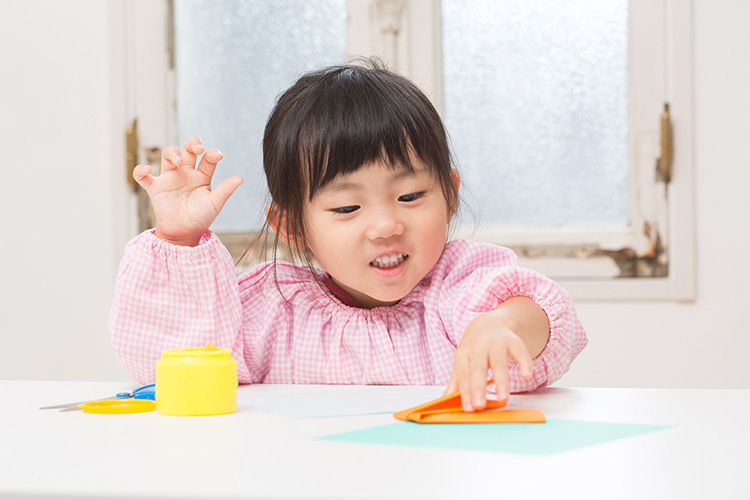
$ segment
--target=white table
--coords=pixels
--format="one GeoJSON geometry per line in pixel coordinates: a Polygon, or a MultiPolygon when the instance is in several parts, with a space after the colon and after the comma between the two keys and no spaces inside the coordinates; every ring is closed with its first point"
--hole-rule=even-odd
{"type": "MultiPolygon", "coordinates": [[[[549,418],[675,426],[666,429],[553,454],[540,455],[342,442],[316,439],[321,436],[396,422],[390,414],[300,419],[242,406],[232,415],[209,417],[167,417],[154,412],[129,415],[104,415],[38,410],[39,406],[99,397],[134,388],[131,384],[95,382],[46,382],[0,381],[1,416],[0,437],[0,498],[233,498],[336,499],[417,498],[432,499],[465,498],[646,498],[667,499],[750,498],[750,432],[747,428],[750,390],[547,389],[528,395],[512,395],[513,405],[541,408],[549,418]]],[[[240,400],[272,394],[350,389],[330,386],[241,385],[240,400]]]]}

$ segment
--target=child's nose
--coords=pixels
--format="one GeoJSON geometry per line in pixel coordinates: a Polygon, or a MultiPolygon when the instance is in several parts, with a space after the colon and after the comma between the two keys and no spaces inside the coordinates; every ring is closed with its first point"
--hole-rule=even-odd
{"type": "Polygon", "coordinates": [[[367,231],[367,236],[369,239],[388,238],[402,234],[404,231],[404,224],[396,214],[388,210],[379,210],[374,214],[367,231]]]}

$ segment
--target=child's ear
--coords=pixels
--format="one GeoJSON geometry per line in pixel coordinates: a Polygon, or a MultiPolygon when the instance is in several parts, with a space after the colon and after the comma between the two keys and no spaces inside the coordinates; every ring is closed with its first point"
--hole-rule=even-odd
{"type": "Polygon", "coordinates": [[[453,182],[455,187],[455,191],[456,197],[451,203],[449,207],[448,219],[449,223],[451,219],[455,213],[458,207],[458,194],[460,186],[461,180],[460,182],[460,177],[457,169],[453,168],[451,173],[453,182]]]}
{"type": "Polygon", "coordinates": [[[286,230],[283,211],[279,209],[275,203],[270,203],[265,210],[266,220],[271,228],[285,244],[290,244],[289,238],[286,230]]]}

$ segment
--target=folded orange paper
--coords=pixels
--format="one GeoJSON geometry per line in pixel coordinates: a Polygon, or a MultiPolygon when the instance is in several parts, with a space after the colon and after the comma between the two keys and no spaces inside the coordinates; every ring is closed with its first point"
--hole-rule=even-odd
{"type": "Polygon", "coordinates": [[[503,409],[506,405],[508,400],[487,400],[487,405],[484,410],[472,412],[464,412],[461,405],[460,393],[456,392],[421,405],[405,410],[394,413],[395,418],[406,421],[412,421],[420,423],[546,423],[546,416],[538,409],[503,409]]]}

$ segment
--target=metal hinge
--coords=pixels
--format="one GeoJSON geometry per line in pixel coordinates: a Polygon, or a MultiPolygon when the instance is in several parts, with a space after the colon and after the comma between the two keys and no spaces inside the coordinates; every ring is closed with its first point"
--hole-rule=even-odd
{"type": "Polygon", "coordinates": [[[128,128],[127,126],[125,133],[126,149],[126,172],[128,183],[131,189],[135,190],[137,185],[133,177],[133,171],[138,163],[138,140],[137,117],[128,128]]]}
{"type": "Polygon", "coordinates": [[[660,142],[661,146],[661,156],[657,161],[657,177],[668,185],[671,181],[673,170],[673,154],[674,150],[673,137],[673,132],[669,104],[665,102],[663,111],[660,118],[661,124],[660,142]]]}
{"type": "Polygon", "coordinates": [[[167,40],[166,40],[168,59],[168,66],[170,70],[174,70],[175,66],[175,15],[174,0],[167,0],[167,25],[166,34],[167,40]]]}

